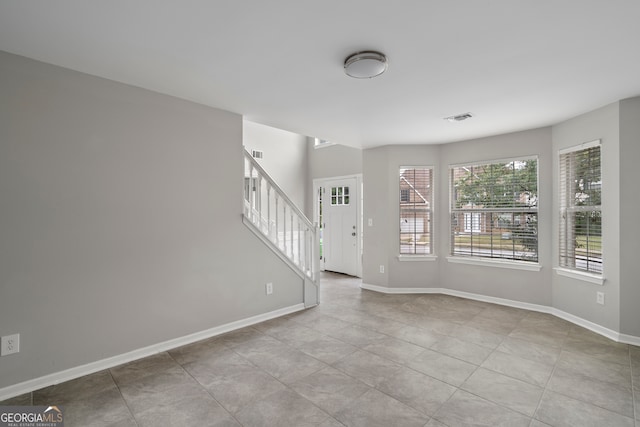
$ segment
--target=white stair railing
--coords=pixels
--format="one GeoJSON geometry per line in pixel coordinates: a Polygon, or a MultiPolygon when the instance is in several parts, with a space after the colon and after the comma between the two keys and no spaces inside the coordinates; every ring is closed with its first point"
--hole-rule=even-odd
{"type": "Polygon", "coordinates": [[[252,224],[254,229],[262,234],[263,239],[271,243],[272,249],[278,251],[280,256],[294,266],[301,275],[317,287],[319,278],[318,230],[311,222],[257,162],[250,153],[245,150],[244,155],[245,162],[244,205],[244,220],[252,224]]]}

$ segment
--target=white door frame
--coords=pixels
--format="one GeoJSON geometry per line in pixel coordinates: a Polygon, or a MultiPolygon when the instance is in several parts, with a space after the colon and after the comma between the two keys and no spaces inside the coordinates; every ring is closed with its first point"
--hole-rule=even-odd
{"type": "MultiPolygon", "coordinates": [[[[313,180],[313,221],[316,226],[319,226],[319,213],[318,192],[321,187],[326,187],[326,183],[330,181],[355,178],[356,180],[356,191],[355,198],[357,202],[356,207],[356,232],[358,237],[356,243],[357,258],[356,256],[357,277],[362,277],[362,243],[363,221],[363,203],[362,174],[355,174],[353,175],[349,175],[321,178],[317,178],[313,180]]],[[[324,258],[320,263],[320,270],[324,272],[324,258]]]]}

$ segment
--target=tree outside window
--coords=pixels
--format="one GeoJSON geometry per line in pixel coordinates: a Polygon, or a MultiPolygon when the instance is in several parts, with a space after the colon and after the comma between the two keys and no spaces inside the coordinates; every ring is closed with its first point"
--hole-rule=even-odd
{"type": "Polygon", "coordinates": [[[559,244],[560,266],[564,268],[579,270],[595,274],[601,275],[603,271],[602,252],[602,213],[601,206],[602,190],[601,167],[601,152],[600,141],[596,141],[562,151],[559,156],[560,164],[560,240],[559,244]]]}
{"type": "Polygon", "coordinates": [[[538,175],[538,163],[536,158],[521,159],[450,167],[451,211],[451,255],[456,256],[465,256],[534,262],[538,262],[538,175]]]}

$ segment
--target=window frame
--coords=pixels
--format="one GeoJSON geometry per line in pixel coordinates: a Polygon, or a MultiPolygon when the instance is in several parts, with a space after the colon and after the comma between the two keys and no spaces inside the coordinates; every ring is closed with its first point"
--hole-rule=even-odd
{"type": "Polygon", "coordinates": [[[349,186],[331,186],[330,189],[330,206],[350,206],[350,193],[349,186]]]}
{"type": "MultiPolygon", "coordinates": [[[[526,270],[539,271],[542,267],[539,262],[539,236],[538,232],[540,212],[539,204],[540,198],[540,160],[538,155],[524,155],[514,157],[473,161],[448,165],[449,205],[449,253],[447,258],[449,262],[500,267],[526,270]],[[536,161],[535,183],[536,181],[535,204],[521,207],[490,207],[484,208],[472,203],[472,208],[456,208],[457,195],[453,185],[455,185],[453,171],[458,168],[472,168],[477,167],[531,161],[536,161]],[[493,254],[504,250],[500,244],[494,243],[492,231],[487,256],[480,253],[474,253],[473,243],[471,243],[469,254],[461,253],[456,250],[456,227],[465,227],[465,215],[479,215],[482,221],[486,221],[486,215],[497,216],[511,215],[514,219],[513,223],[518,225],[515,216],[533,216],[535,220],[535,247],[533,251],[535,258],[527,260],[523,252],[523,256],[515,257],[516,251],[514,242],[511,249],[513,256],[494,256],[493,254]]],[[[493,226],[493,221],[488,221],[490,230],[502,228],[493,226]]],[[[496,239],[497,243],[503,239],[496,239]]],[[[475,232],[471,231],[471,235],[475,232]]]]}
{"type": "Polygon", "coordinates": [[[434,210],[433,205],[435,189],[434,183],[435,179],[435,168],[431,165],[401,165],[398,169],[398,173],[397,177],[398,181],[398,239],[398,259],[401,261],[427,261],[435,260],[434,249],[434,237],[433,226],[434,210]],[[413,252],[403,252],[402,236],[410,233],[402,232],[402,207],[411,203],[411,189],[402,189],[403,175],[406,170],[424,170],[429,171],[429,180],[428,184],[429,192],[429,197],[424,201],[427,203],[426,216],[427,220],[423,227],[423,232],[418,233],[414,228],[413,237],[414,242],[417,235],[428,235],[429,244],[428,245],[428,252],[417,252],[417,245],[414,246],[413,252]],[[409,194],[409,201],[407,202],[403,197],[403,190],[408,190],[409,194]]]}
{"type": "Polygon", "coordinates": [[[558,150],[557,160],[558,166],[558,253],[556,273],[560,275],[574,278],[596,284],[603,285],[605,268],[603,249],[602,216],[602,199],[598,205],[575,205],[575,198],[569,195],[571,183],[571,172],[564,170],[563,161],[576,161],[574,160],[565,160],[564,156],[579,153],[597,147],[599,151],[600,162],[598,166],[599,172],[600,194],[601,199],[603,194],[602,165],[602,159],[603,153],[601,140],[598,139],[581,144],[558,150]],[[566,229],[569,223],[565,220],[567,214],[580,212],[585,213],[598,213],[600,224],[600,271],[589,268],[589,260],[594,258],[588,248],[586,257],[587,268],[580,268],[575,265],[575,250],[577,245],[575,241],[571,242],[570,235],[575,235],[575,229],[570,234],[566,229]]]}

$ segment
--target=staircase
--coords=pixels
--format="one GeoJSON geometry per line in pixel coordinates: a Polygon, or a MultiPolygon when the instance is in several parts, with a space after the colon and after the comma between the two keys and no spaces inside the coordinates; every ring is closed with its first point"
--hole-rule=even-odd
{"type": "Polygon", "coordinates": [[[250,153],[245,150],[244,155],[245,170],[243,222],[295,272],[301,278],[303,285],[303,301],[306,308],[319,304],[319,277],[318,230],[311,222],[257,162],[250,153]]]}

